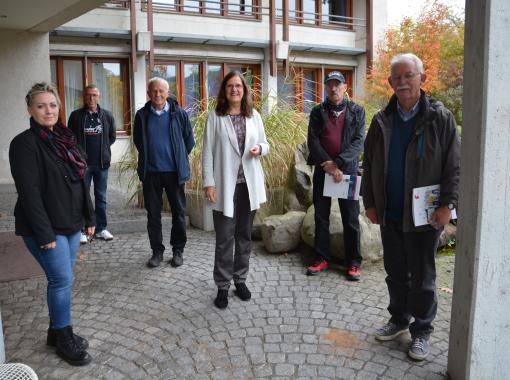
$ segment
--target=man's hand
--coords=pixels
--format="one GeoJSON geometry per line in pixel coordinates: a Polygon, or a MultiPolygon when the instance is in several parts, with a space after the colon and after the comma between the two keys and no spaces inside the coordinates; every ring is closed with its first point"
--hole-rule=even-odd
{"type": "Polygon", "coordinates": [[[215,187],[213,186],[209,186],[204,188],[204,193],[205,197],[209,202],[214,203],[216,202],[216,198],[215,187]]]}
{"type": "Polygon", "coordinates": [[[336,169],[332,175],[335,183],[339,183],[342,179],[343,178],[343,174],[341,170],[340,169],[336,169]]]}
{"type": "Polygon", "coordinates": [[[330,160],[329,160],[322,163],[321,166],[325,172],[333,176],[334,175],[336,170],[343,174],[337,166],[334,161],[330,160]]]}
{"type": "Polygon", "coordinates": [[[451,211],[447,206],[444,206],[437,208],[431,216],[430,221],[431,226],[436,229],[439,229],[445,225],[448,224],[451,218],[451,211]]]}
{"type": "Polygon", "coordinates": [[[366,209],[365,213],[370,222],[374,224],[379,224],[379,222],[377,216],[376,208],[372,207],[366,209]]]}

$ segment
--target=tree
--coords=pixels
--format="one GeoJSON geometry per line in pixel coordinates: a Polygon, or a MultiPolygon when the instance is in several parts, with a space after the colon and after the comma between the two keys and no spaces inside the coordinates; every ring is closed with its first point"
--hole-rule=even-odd
{"type": "Polygon", "coordinates": [[[397,27],[388,28],[384,38],[377,46],[378,55],[371,69],[366,82],[366,102],[369,107],[381,107],[386,104],[392,94],[392,90],[388,83],[391,58],[397,54],[410,52],[416,54],[423,61],[427,78],[423,86],[425,91],[442,102],[454,113],[457,123],[462,124],[462,115],[461,111],[463,86],[464,22],[459,17],[455,16],[449,7],[436,0],[425,7],[416,21],[406,17],[397,27]]]}

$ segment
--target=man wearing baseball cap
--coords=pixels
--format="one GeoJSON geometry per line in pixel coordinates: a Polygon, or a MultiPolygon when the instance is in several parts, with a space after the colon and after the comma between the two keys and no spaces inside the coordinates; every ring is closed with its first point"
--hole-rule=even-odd
{"type": "MultiPolygon", "coordinates": [[[[308,145],[310,153],[307,163],[315,166],[313,178],[313,202],[315,210],[315,259],[313,264],[307,268],[307,274],[311,276],[327,269],[331,258],[330,252],[329,225],[331,198],[323,196],[324,180],[326,175],[332,176],[335,182],[341,182],[343,175],[358,175],[358,160],[363,147],[365,132],[365,111],[362,107],[348,99],[345,95],[347,87],[343,74],[338,71],[331,71],[325,78],[326,100],[313,108],[310,114],[308,130],[308,145]]],[[[360,249],[360,230],[359,217],[360,209],[358,200],[338,199],[344,231],[344,238],[346,278],[351,281],[358,281],[361,275],[360,268],[362,260],[360,249]]]]}

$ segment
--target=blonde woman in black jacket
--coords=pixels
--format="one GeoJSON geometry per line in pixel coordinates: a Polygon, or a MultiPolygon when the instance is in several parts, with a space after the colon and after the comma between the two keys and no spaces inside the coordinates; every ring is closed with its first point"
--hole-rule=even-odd
{"type": "Polygon", "coordinates": [[[47,295],[50,323],[48,331],[47,344],[56,347],[56,353],[71,365],[86,365],[92,360],[87,352],[88,343],[85,339],[73,334],[71,319],[71,298],[74,266],[80,239],[80,230],[84,224],[89,235],[94,233],[94,213],[90,197],[83,179],[86,166],[85,156],[78,146],[74,134],[58,122],[60,102],[56,88],[46,83],[38,83],[31,88],[26,97],[27,109],[30,115],[30,128],[16,136],[11,143],[9,153],[10,164],[18,195],[18,199],[14,209],[16,234],[21,235],[28,249],[44,270],[48,281],[47,295]]]}

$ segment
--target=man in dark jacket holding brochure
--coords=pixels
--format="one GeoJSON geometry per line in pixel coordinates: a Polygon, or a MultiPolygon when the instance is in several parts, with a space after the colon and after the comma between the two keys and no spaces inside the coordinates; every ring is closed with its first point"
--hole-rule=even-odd
{"type": "MultiPolygon", "coordinates": [[[[307,164],[315,165],[313,180],[313,201],[315,212],[315,259],[313,264],[307,268],[307,275],[313,275],[327,269],[331,258],[330,253],[329,224],[331,197],[323,196],[325,175],[331,176],[336,184],[340,182],[344,175],[358,175],[359,156],[362,150],[365,133],[365,109],[344,97],[347,87],[344,77],[339,71],[332,71],[325,77],[326,100],[313,108],[310,114],[308,130],[308,145],[310,153],[307,164]]],[[[344,238],[346,273],[347,279],[353,281],[359,280],[361,275],[360,268],[362,260],[360,249],[359,201],[352,199],[338,199],[344,231],[344,238]]]]}
{"type": "Polygon", "coordinates": [[[457,205],[458,196],[460,143],[453,115],[442,103],[426,95],[421,86],[426,78],[422,61],[413,54],[400,54],[392,59],[389,81],[394,93],[387,106],[374,115],[365,143],[363,186],[362,194],[367,216],[372,223],[380,224],[387,283],[390,301],[388,307],[391,317],[388,323],[376,331],[375,338],[381,341],[392,340],[409,330],[412,340],[408,354],[414,360],[424,360],[429,352],[429,337],[433,330],[432,322],[436,315],[437,309],[435,256],[441,231],[451,218],[451,212],[457,205]],[[440,185],[439,206],[431,215],[429,224],[416,226],[413,220],[413,188],[440,185]]]}

